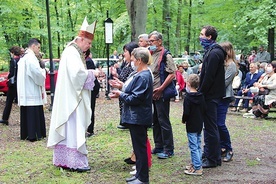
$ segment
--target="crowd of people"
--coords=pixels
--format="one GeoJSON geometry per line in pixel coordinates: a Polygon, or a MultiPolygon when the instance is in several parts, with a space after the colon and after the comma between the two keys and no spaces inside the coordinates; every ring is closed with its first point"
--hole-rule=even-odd
{"type": "MultiPolygon", "coordinates": [[[[254,50],[249,57],[241,57],[237,60],[234,47],[230,42],[217,43],[218,32],[214,26],[204,26],[200,32],[199,39],[201,45],[205,51],[198,72],[194,73],[186,62],[176,66],[170,53],[163,45],[163,37],[160,32],[154,31],[149,34],[140,34],[138,43],[130,42],[124,45],[122,55],[118,55],[116,50],[111,57],[121,61],[109,69],[110,76],[105,78],[112,88],[109,97],[119,99],[120,119],[118,128],[130,131],[132,146],[132,155],[124,161],[129,164],[135,164],[134,171],[130,173],[131,177],[126,179],[127,183],[132,184],[149,183],[149,170],[152,164],[152,154],[161,159],[168,159],[174,156],[174,139],[172,125],[170,119],[170,104],[172,97],[179,101],[180,93],[185,92],[183,106],[182,123],[185,124],[191,158],[191,163],[185,167],[184,173],[190,175],[203,175],[203,168],[210,168],[221,166],[223,162],[228,162],[232,160],[234,154],[231,142],[230,134],[226,125],[226,118],[228,109],[235,96],[233,89],[237,88],[237,95],[254,96],[252,112],[256,117],[266,117],[269,109],[276,98],[276,61],[270,61],[270,56],[262,46],[257,54],[254,50]],[[153,128],[153,145],[152,150],[147,132],[148,128],[153,128]],[[238,76],[240,78],[238,87],[232,87],[238,76]],[[205,136],[202,145],[202,132],[205,136]]],[[[53,165],[73,171],[84,172],[90,170],[87,154],[86,139],[94,135],[96,99],[100,88],[100,83],[98,79],[102,75],[94,64],[90,49],[94,36],[96,22],[88,25],[86,17],[77,36],[67,45],[62,54],[59,67],[59,73],[56,84],[55,97],[53,105],[47,147],[53,148],[53,165]]],[[[12,47],[10,51],[11,55],[9,80],[15,75],[16,81],[15,86],[10,86],[2,119],[0,123],[7,125],[11,109],[11,105],[16,99],[20,108],[20,136],[22,140],[37,141],[46,137],[45,121],[43,107],[46,97],[44,91],[46,71],[39,61],[40,41],[34,38],[29,41],[28,48],[22,57],[19,47],[12,47]]],[[[244,100],[244,112],[249,112],[249,101],[244,100]]],[[[239,98],[234,103],[233,111],[238,111],[239,98]]]]}

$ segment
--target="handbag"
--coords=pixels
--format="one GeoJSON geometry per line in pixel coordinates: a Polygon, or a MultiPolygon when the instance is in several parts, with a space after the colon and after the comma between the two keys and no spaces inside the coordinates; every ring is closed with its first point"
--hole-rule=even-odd
{"type": "Polygon", "coordinates": [[[269,89],[265,88],[260,88],[259,91],[259,93],[257,94],[262,95],[268,95],[270,91],[269,89]]]}
{"type": "Polygon", "coordinates": [[[163,91],[163,97],[166,101],[167,100],[176,96],[177,94],[176,88],[174,82],[172,81],[163,91]]]}

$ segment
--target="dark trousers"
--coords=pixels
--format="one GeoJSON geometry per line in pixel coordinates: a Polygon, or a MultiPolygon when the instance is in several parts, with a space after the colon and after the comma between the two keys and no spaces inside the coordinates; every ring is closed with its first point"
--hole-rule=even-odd
{"type": "Polygon", "coordinates": [[[12,107],[12,105],[17,96],[17,91],[15,86],[11,87],[9,87],[9,89],[7,93],[6,104],[3,112],[2,119],[2,120],[6,120],[8,121],[12,107]]]}
{"type": "Polygon", "coordinates": [[[230,103],[230,99],[224,99],[220,101],[218,105],[217,116],[217,122],[220,138],[220,144],[221,148],[223,148],[229,151],[232,151],[231,141],[230,139],[230,135],[228,129],[226,125],[226,117],[228,108],[230,103]]]}
{"type": "Polygon", "coordinates": [[[21,140],[25,140],[26,139],[32,141],[34,141],[42,139],[42,138],[46,137],[46,132],[45,119],[44,114],[43,105],[39,106],[20,106],[20,130],[21,140]]]}
{"type": "Polygon", "coordinates": [[[204,116],[204,144],[205,142],[204,149],[204,156],[208,159],[216,164],[220,162],[221,162],[220,142],[219,139],[219,133],[217,125],[217,110],[218,104],[220,100],[218,99],[214,99],[212,100],[207,100],[206,103],[206,108],[207,106],[206,112],[204,116]]]}
{"type": "Polygon", "coordinates": [[[91,108],[92,112],[91,119],[91,123],[88,128],[87,131],[90,133],[94,133],[95,117],[95,112],[94,114],[95,110],[96,98],[99,92],[99,88],[96,88],[98,89],[93,89],[95,90],[91,91],[91,108]]]}
{"type": "Polygon", "coordinates": [[[155,146],[155,148],[160,148],[164,150],[165,151],[173,151],[174,149],[174,145],[172,128],[171,123],[169,118],[170,106],[170,100],[166,100],[161,99],[157,100],[154,100],[153,103],[154,107],[153,122],[153,134],[155,146]]]}
{"type": "Polygon", "coordinates": [[[129,124],[128,126],[130,131],[131,138],[134,152],[136,157],[136,172],[137,170],[135,177],[139,179],[140,181],[144,182],[148,182],[149,180],[149,168],[148,164],[147,145],[147,129],[145,126],[137,125],[133,125],[129,124]]]}

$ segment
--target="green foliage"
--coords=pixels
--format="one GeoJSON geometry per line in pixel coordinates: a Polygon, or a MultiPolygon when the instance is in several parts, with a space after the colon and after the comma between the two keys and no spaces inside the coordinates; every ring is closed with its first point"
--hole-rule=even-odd
{"type": "MultiPolygon", "coordinates": [[[[275,28],[276,23],[275,19],[276,11],[274,0],[253,1],[249,0],[230,0],[226,1],[216,0],[192,0],[192,6],[189,8],[189,1],[185,0],[171,0],[169,3],[171,22],[163,21],[163,10],[168,7],[163,7],[163,0],[148,0],[148,15],[146,29],[147,33],[156,30],[166,33],[169,25],[170,50],[178,54],[183,52],[187,42],[190,44],[190,52],[202,49],[198,41],[198,36],[202,26],[208,24],[214,25],[219,31],[218,41],[228,41],[232,42],[237,50],[249,50],[254,46],[261,44],[267,44],[267,30],[270,28],[275,28]],[[191,12],[191,27],[188,27],[188,17],[189,9],[191,12]],[[177,29],[180,29],[180,35],[177,37],[177,29]],[[178,12],[178,7],[182,7],[179,15],[178,12]],[[190,36],[188,36],[188,30],[190,30],[190,36]],[[177,21],[180,15],[180,22],[177,21]]],[[[110,45],[110,53],[115,49],[122,53],[122,46],[130,41],[130,24],[124,0],[103,1],[99,0],[88,0],[84,1],[72,0],[49,0],[51,30],[51,34],[53,55],[55,58],[59,57],[65,45],[75,37],[80,27],[85,16],[87,16],[89,23],[98,19],[97,27],[93,44],[93,57],[106,57],[106,47],[104,37],[104,30],[103,23],[106,18],[106,11],[109,10],[109,16],[114,22],[114,43],[110,45]]],[[[25,47],[28,41],[32,37],[38,37],[42,42],[42,51],[49,57],[48,35],[46,13],[46,0],[27,0],[23,3],[19,3],[15,0],[2,0],[0,7],[0,18],[1,22],[0,31],[0,57],[6,59],[6,51],[13,45],[18,45],[25,47]]],[[[168,35],[164,35],[164,42],[168,40],[168,35]]]]}

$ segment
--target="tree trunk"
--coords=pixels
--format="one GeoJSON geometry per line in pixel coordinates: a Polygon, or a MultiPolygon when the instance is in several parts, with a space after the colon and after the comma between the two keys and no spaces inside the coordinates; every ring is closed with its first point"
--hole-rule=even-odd
{"type": "Polygon", "coordinates": [[[147,7],[147,0],[125,0],[125,2],[130,19],[131,29],[131,41],[138,41],[138,36],[141,34],[146,33],[146,29],[147,13],[148,8],[147,7]]]}
{"type": "MultiPolygon", "coordinates": [[[[182,0],[178,0],[177,20],[176,29],[176,37],[177,41],[174,43],[176,43],[175,45],[175,49],[174,53],[175,57],[178,57],[180,49],[181,49],[181,36],[180,31],[181,33],[181,27],[182,23],[181,21],[182,9],[183,5],[182,4],[182,0]]],[[[180,53],[181,55],[181,52],[180,53]]]]}
{"type": "Polygon", "coordinates": [[[274,46],[275,34],[275,28],[272,28],[268,30],[268,51],[271,55],[271,60],[272,62],[275,58],[275,52],[274,48],[275,44],[274,46]]]}
{"type": "Polygon", "coordinates": [[[190,47],[191,33],[191,25],[192,15],[191,11],[192,7],[192,0],[189,0],[189,7],[188,20],[188,24],[187,29],[188,27],[187,34],[187,42],[185,48],[186,52],[187,50],[190,55],[190,49],[189,45],[190,47]]]}
{"type": "Polygon", "coordinates": [[[168,49],[170,49],[169,38],[170,40],[169,36],[170,22],[171,21],[170,14],[170,9],[169,0],[164,0],[163,7],[163,30],[162,28],[163,37],[167,38],[162,40],[164,41],[164,46],[168,49]]]}

